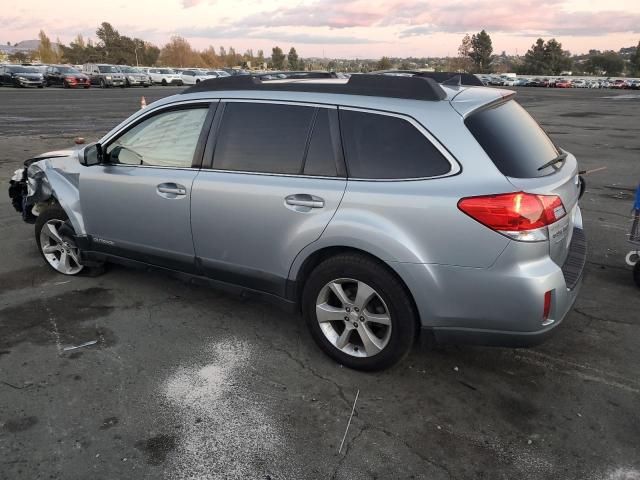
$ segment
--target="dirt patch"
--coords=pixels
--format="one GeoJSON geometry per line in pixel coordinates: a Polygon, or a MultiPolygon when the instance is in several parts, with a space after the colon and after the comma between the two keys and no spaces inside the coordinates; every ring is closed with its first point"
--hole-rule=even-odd
{"type": "Polygon", "coordinates": [[[162,434],[143,440],[136,442],[135,447],[145,453],[147,458],[146,460],[149,465],[159,465],[164,463],[168,454],[176,448],[177,440],[176,435],[167,435],[162,434]]]}
{"type": "Polygon", "coordinates": [[[34,416],[24,417],[11,419],[7,420],[4,424],[3,429],[11,433],[16,433],[25,431],[35,426],[38,422],[38,418],[34,416]]]}
{"type": "Polygon", "coordinates": [[[20,270],[7,272],[0,274],[0,291],[5,292],[13,290],[17,290],[36,286],[60,276],[44,265],[31,267],[20,270]]]}
{"type": "Polygon", "coordinates": [[[90,340],[97,339],[101,346],[115,344],[115,338],[111,331],[105,328],[86,324],[87,321],[103,317],[109,314],[114,308],[111,304],[113,300],[113,294],[107,289],[94,287],[88,289],[71,291],[52,297],[40,299],[0,310],[0,330],[4,333],[0,338],[0,349],[12,347],[24,342],[42,345],[55,343],[59,345],[71,345],[90,340]]]}

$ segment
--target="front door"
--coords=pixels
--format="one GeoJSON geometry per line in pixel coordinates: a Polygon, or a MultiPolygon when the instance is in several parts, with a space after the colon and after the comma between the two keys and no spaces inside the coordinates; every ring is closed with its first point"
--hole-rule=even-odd
{"type": "Polygon", "coordinates": [[[87,234],[91,236],[94,250],[182,271],[193,271],[194,255],[190,221],[190,206],[193,182],[198,172],[207,125],[211,117],[208,102],[151,114],[109,142],[104,147],[106,164],[86,168],[81,174],[80,187],[80,198],[87,234]]]}
{"type": "Polygon", "coordinates": [[[192,198],[192,225],[196,257],[203,272],[213,278],[278,295],[284,296],[289,269],[300,250],[319,238],[340,204],[346,185],[340,145],[336,109],[331,107],[242,101],[227,101],[219,106],[215,149],[208,147],[205,161],[213,162],[198,174],[194,183],[192,198]]]}

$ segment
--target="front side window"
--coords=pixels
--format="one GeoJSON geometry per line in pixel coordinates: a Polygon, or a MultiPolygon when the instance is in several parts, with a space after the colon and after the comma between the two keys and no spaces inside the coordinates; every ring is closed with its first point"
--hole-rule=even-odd
{"type": "Polygon", "coordinates": [[[107,155],[110,162],[115,164],[172,167],[179,168],[191,167],[198,140],[208,111],[208,106],[171,111],[155,115],[143,121],[128,131],[108,146],[107,155]]]}
{"type": "Polygon", "coordinates": [[[301,173],[302,163],[315,109],[311,107],[279,104],[230,102],[225,107],[214,154],[213,169],[268,173],[293,174],[301,173]]]}
{"type": "Polygon", "coordinates": [[[451,171],[451,164],[426,136],[408,121],[394,116],[350,110],[340,110],[340,121],[349,177],[363,179],[401,179],[434,177],[446,174],[451,171]]]}

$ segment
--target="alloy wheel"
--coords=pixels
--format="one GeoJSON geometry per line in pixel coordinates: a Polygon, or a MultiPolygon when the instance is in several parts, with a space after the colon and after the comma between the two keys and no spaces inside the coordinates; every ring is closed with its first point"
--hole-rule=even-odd
{"type": "Polygon", "coordinates": [[[371,357],[381,352],[388,344],[391,336],[392,326],[391,315],[387,306],[378,292],[366,283],[358,280],[346,278],[340,278],[328,282],[321,290],[316,301],[316,318],[325,337],[335,348],[349,355],[356,357],[371,357]]]}
{"type": "Polygon", "coordinates": [[[53,219],[45,223],[40,232],[40,245],[43,255],[48,263],[56,270],[61,273],[68,275],[74,275],[78,273],[83,269],[83,265],[79,262],[79,250],[72,240],[60,234],[60,227],[65,223],[61,220],[53,219]]]}

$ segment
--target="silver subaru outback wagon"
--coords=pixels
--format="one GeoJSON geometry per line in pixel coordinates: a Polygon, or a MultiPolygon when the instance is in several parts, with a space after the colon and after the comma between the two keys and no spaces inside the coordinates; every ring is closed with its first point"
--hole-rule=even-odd
{"type": "Polygon", "coordinates": [[[338,362],[355,369],[371,370],[389,367],[405,357],[420,332],[439,342],[524,346],[540,343],[561,322],[575,302],[586,258],[586,244],[578,201],[582,188],[575,157],[557,146],[514,99],[512,91],[458,85],[415,76],[355,75],[348,79],[262,82],[249,76],[204,81],[180,94],[159,101],[131,116],[96,143],[76,151],[52,152],[30,160],[14,175],[9,194],[25,220],[35,223],[35,240],[47,264],[66,275],[99,272],[105,262],[153,266],[189,274],[218,286],[258,293],[301,312],[318,346],[338,362]]]}

